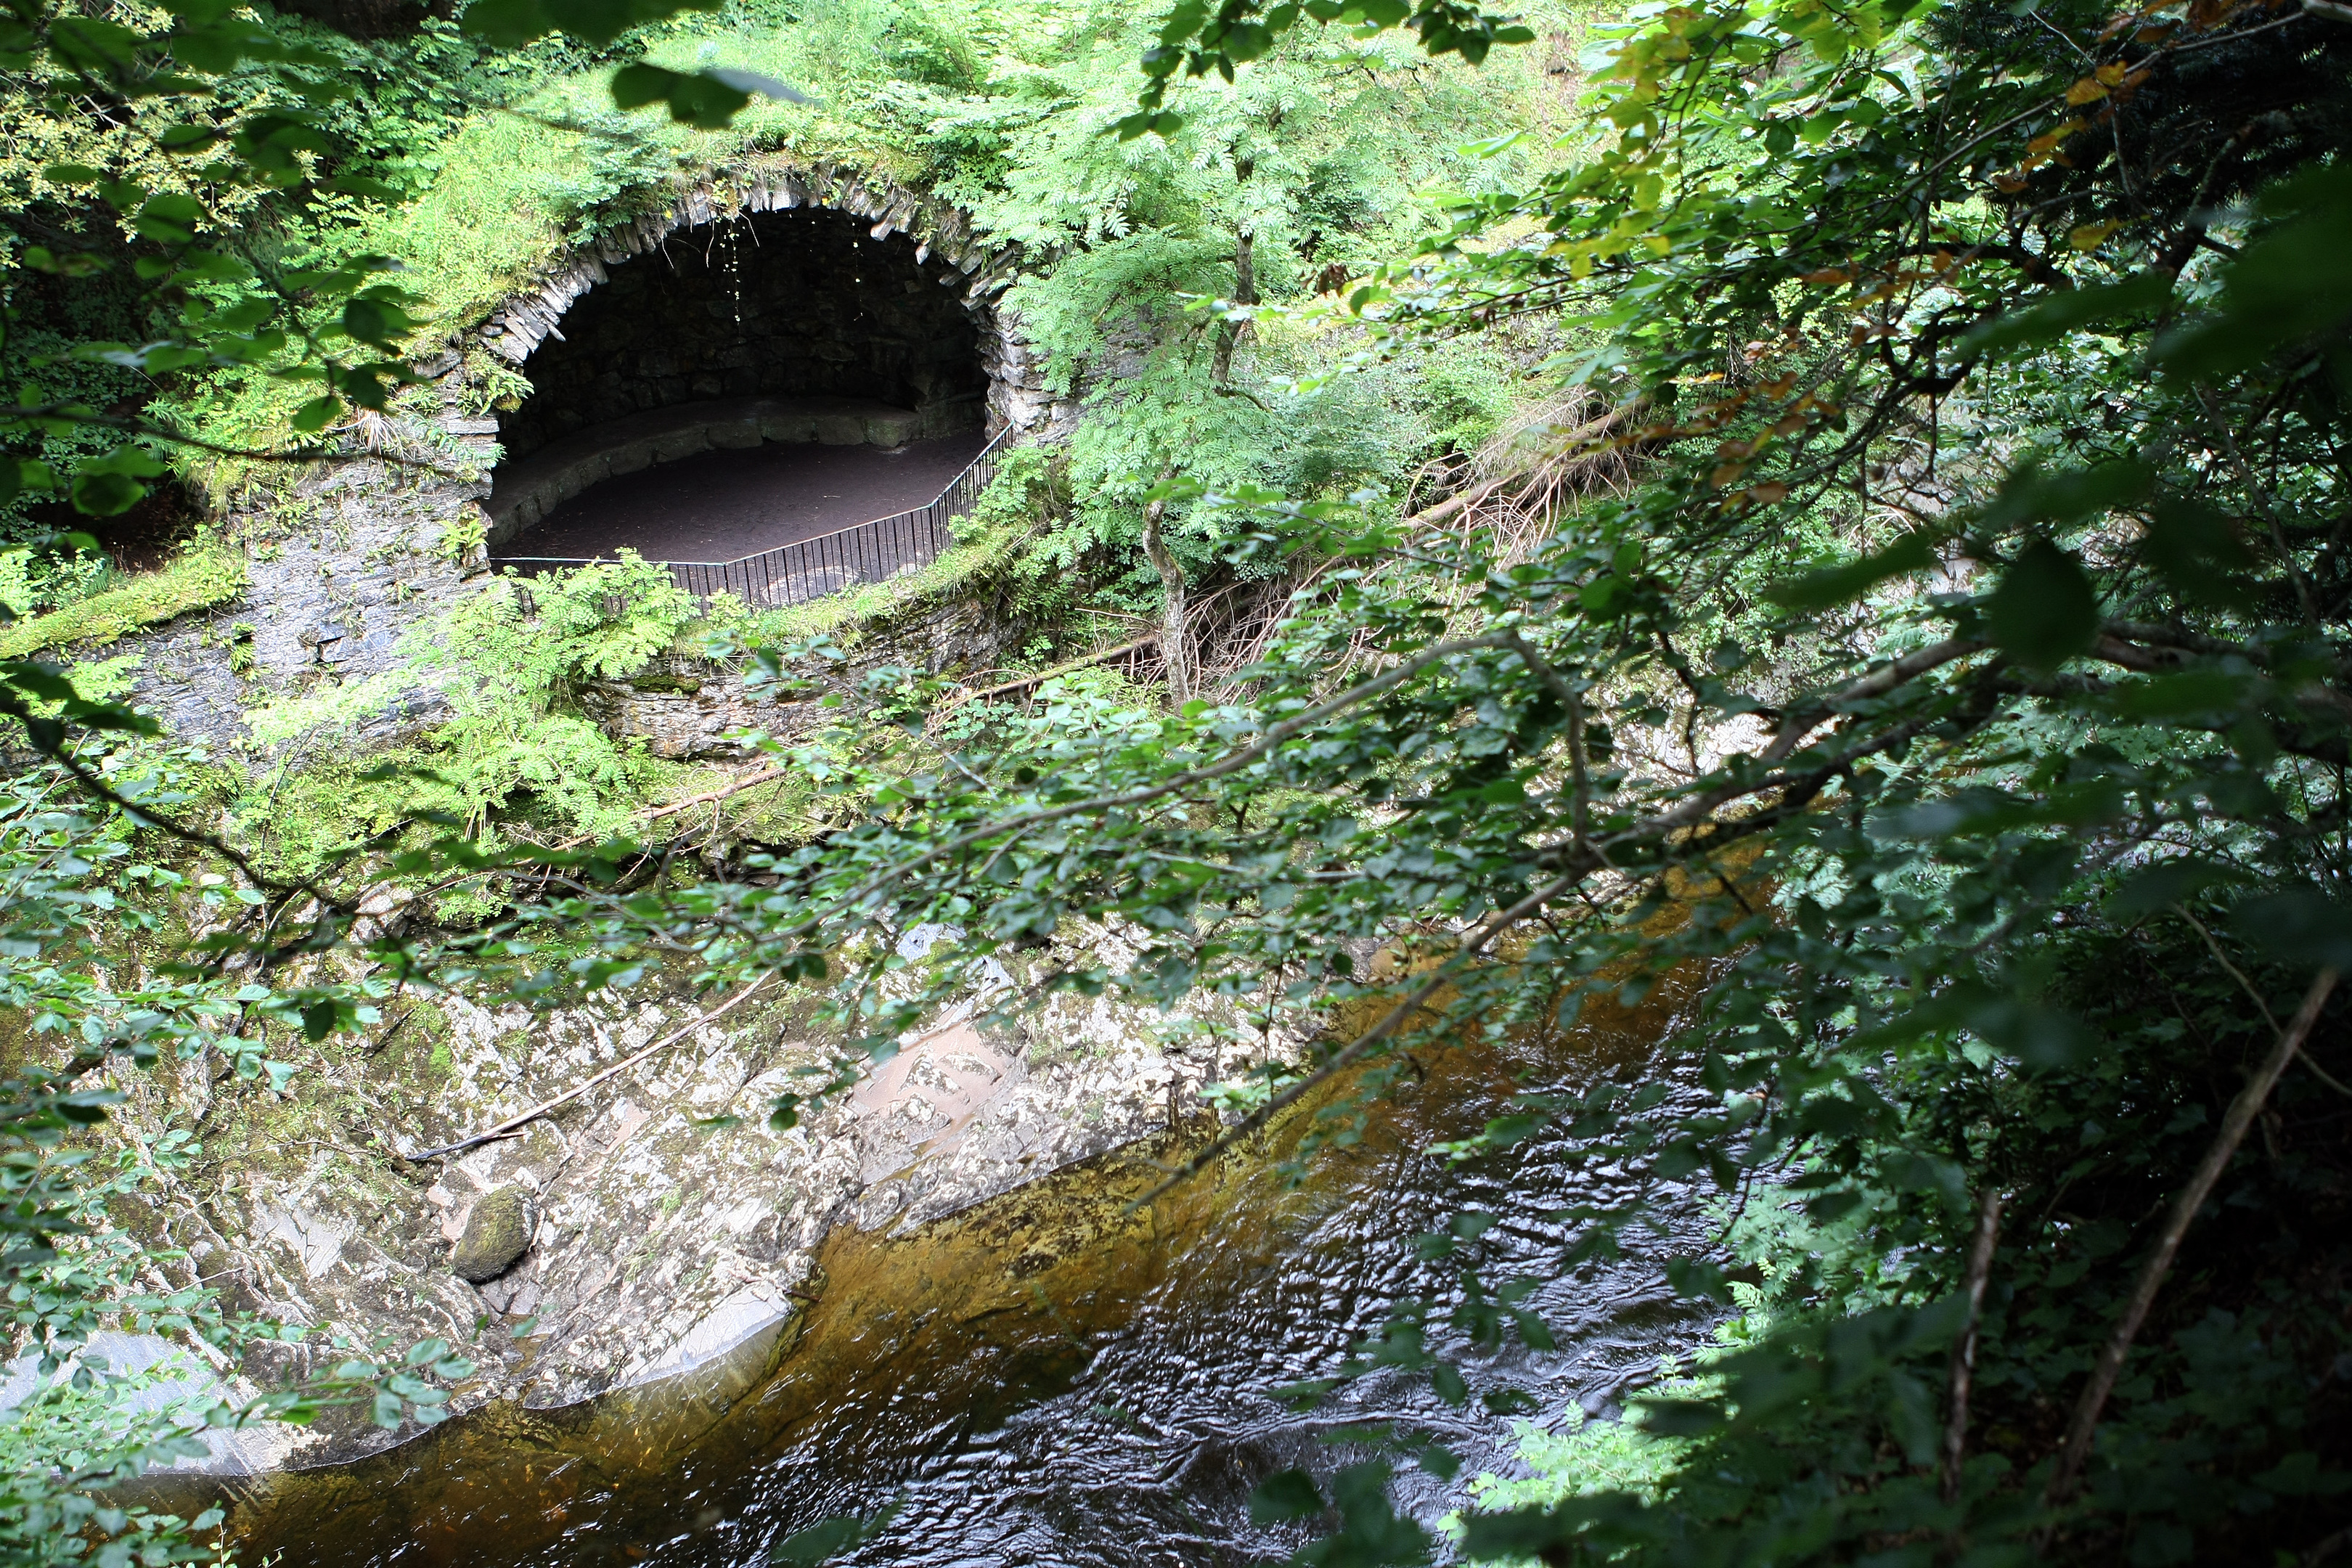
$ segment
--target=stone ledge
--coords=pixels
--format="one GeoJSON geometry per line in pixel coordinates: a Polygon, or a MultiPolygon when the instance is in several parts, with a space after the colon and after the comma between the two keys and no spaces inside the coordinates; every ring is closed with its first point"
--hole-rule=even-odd
{"type": "Polygon", "coordinates": [[[703,401],[654,410],[582,429],[496,470],[487,510],[490,518],[487,542],[494,550],[562,504],[601,480],[709,450],[753,448],[766,442],[870,446],[891,450],[931,431],[925,414],[870,400],[835,397],[774,397],[703,401]]]}

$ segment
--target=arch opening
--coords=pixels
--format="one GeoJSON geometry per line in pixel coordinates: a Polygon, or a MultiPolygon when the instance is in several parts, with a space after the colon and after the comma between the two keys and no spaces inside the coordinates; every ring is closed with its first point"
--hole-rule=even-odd
{"type": "Polygon", "coordinates": [[[497,422],[502,449],[488,503],[492,552],[510,558],[581,558],[627,544],[653,560],[722,560],[924,504],[982,445],[989,418],[988,306],[968,303],[964,272],[916,238],[827,206],[746,213],[675,231],[644,254],[622,259],[565,310],[520,364],[532,391],[497,422]],[[866,453],[816,451],[815,447],[870,448],[866,453]]]}

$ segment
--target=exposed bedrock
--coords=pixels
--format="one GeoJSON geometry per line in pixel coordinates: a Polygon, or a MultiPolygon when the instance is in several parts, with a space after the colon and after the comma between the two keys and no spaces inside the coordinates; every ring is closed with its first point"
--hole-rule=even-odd
{"type": "MultiPolygon", "coordinates": [[[[810,1277],[819,1245],[837,1225],[897,1233],[1170,1127],[1171,1117],[1202,1118],[1197,1089],[1301,1047],[1287,1035],[1262,1036],[1227,1011],[1174,1016],[1064,993],[1013,1026],[978,1023],[973,1005],[950,1007],[851,1092],[780,1130],[768,1121],[774,1100],[831,1076],[831,1052],[805,1026],[806,998],[754,999],[520,1130],[446,1159],[400,1156],[492,1128],[676,1032],[712,1004],[679,996],[541,1016],[448,1002],[418,1011],[378,1048],[339,1048],[268,1113],[280,1129],[298,1128],[306,1100],[360,1095],[381,1117],[368,1132],[321,1138],[280,1131],[268,1154],[228,1157],[205,1185],[164,1194],[147,1225],[186,1258],[170,1267],[226,1288],[232,1303],[320,1330],[306,1343],[248,1357],[242,1373],[262,1385],[335,1361],[331,1330],[367,1341],[445,1338],[480,1367],[455,1400],[459,1410],[501,1400],[548,1407],[690,1371],[789,1320],[823,1287],[810,1277]]],[[[376,1450],[394,1439],[357,1413],[341,1413],[309,1435],[278,1434],[251,1453],[303,1466],[376,1450]]],[[[1133,963],[1134,946],[1119,931],[1094,927],[1005,966],[974,1003],[1062,965],[1133,963]]],[[[143,1073],[121,1073],[129,1125],[159,1129],[173,1102],[143,1073]]],[[[925,950],[919,931],[900,951],[925,950]]]]}

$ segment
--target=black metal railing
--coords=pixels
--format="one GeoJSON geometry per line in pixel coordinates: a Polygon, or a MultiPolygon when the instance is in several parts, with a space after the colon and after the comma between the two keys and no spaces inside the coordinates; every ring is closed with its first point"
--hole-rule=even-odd
{"type": "MultiPolygon", "coordinates": [[[[1012,431],[995,437],[929,504],[727,562],[663,562],[681,587],[706,600],[725,593],[758,608],[796,604],[887,578],[911,567],[929,564],[952,540],[951,523],[968,513],[992,479],[1001,449],[1012,431]]],[[[590,565],[614,557],[576,558],[512,556],[497,558],[497,565],[515,567],[534,577],[551,571],[590,565]]]]}

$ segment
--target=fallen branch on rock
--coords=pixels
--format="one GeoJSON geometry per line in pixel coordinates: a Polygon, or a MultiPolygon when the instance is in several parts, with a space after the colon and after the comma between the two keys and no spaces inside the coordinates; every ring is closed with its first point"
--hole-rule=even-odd
{"type": "Polygon", "coordinates": [[[1157,645],[1161,640],[1160,633],[1156,633],[1057,664],[1046,669],[985,688],[958,693],[941,711],[948,711],[966,704],[1039,684],[1048,679],[1157,645]]]}
{"type": "Polygon", "coordinates": [[[488,1130],[448,1145],[415,1152],[404,1157],[414,1163],[452,1154],[507,1135],[670,1046],[735,1007],[775,975],[772,970],[760,975],[725,1002],[618,1063],[601,1071],[564,1093],[533,1106],[488,1130]]]}

